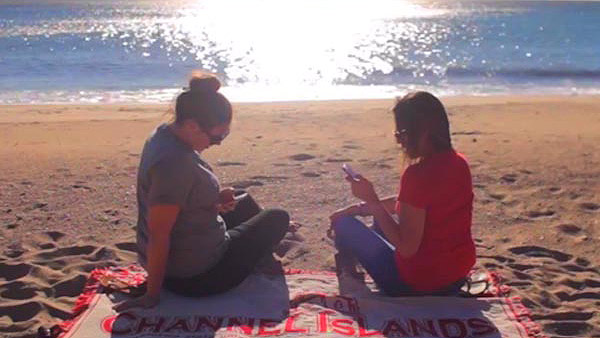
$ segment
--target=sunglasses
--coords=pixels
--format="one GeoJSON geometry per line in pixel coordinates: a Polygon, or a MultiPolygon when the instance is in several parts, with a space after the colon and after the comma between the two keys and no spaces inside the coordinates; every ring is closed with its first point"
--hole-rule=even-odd
{"type": "Polygon", "coordinates": [[[204,132],[208,135],[210,144],[212,145],[219,144],[229,135],[230,131],[228,130],[224,132],[224,133],[216,135],[209,133],[211,132],[206,131],[204,132]]]}
{"type": "Polygon", "coordinates": [[[408,133],[408,130],[406,129],[402,129],[400,130],[396,130],[394,133],[394,135],[397,141],[401,141],[405,140],[408,133]]]}

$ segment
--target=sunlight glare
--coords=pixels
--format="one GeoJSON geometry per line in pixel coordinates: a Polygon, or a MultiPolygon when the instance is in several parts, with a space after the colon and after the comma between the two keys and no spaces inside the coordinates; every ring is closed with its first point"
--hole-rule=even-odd
{"type": "MultiPolygon", "coordinates": [[[[344,74],[340,73],[342,69],[351,69],[352,65],[339,63],[345,60],[356,62],[348,58],[360,54],[368,58],[369,50],[360,50],[362,40],[371,36],[389,20],[419,18],[441,14],[440,10],[426,8],[407,1],[377,0],[368,2],[356,0],[337,0],[321,1],[317,0],[295,1],[267,0],[246,1],[242,0],[209,0],[198,2],[181,12],[182,16],[179,20],[181,30],[189,35],[192,44],[205,49],[207,44],[216,45],[213,53],[223,53],[223,59],[230,62],[223,71],[230,78],[242,82],[259,82],[264,85],[309,84],[325,81],[330,83],[344,74]]],[[[393,67],[380,58],[376,63],[384,70],[388,71],[393,67]]]]}

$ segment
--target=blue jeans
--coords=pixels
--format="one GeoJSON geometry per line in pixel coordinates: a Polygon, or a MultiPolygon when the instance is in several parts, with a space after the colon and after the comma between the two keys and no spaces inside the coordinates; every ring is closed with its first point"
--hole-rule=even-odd
{"type": "MultiPolygon", "coordinates": [[[[354,217],[348,216],[344,216],[334,221],[332,225],[335,232],[335,242],[336,246],[341,253],[348,253],[355,257],[382,291],[389,296],[418,296],[427,294],[414,290],[404,282],[400,278],[396,265],[395,256],[395,247],[387,241],[383,234],[368,228],[365,224],[354,217]]],[[[461,280],[441,290],[435,292],[427,293],[429,295],[456,295],[465,280],[461,280]]]]}

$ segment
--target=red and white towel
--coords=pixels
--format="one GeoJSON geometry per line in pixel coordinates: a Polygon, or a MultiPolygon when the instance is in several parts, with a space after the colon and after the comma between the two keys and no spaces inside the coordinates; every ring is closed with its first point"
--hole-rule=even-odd
{"type": "Polygon", "coordinates": [[[198,338],[221,337],[235,338],[256,337],[506,337],[533,337],[539,335],[539,328],[530,320],[528,311],[516,299],[505,297],[505,289],[499,287],[495,277],[495,296],[482,298],[428,297],[395,298],[385,297],[371,291],[368,286],[351,277],[338,277],[333,273],[290,270],[284,275],[273,276],[260,274],[250,276],[237,288],[223,295],[193,299],[164,292],[158,307],[118,314],[112,308],[114,303],[123,299],[122,293],[101,293],[100,280],[107,277],[120,280],[130,285],[136,285],[144,280],[144,273],[134,267],[122,269],[99,269],[93,271],[87,285],[76,306],[74,319],[62,324],[62,338],[171,338],[175,337],[198,338]]]}

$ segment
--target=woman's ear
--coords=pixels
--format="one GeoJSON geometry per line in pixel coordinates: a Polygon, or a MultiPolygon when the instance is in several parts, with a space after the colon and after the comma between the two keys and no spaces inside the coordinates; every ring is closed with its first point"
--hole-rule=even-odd
{"type": "Polygon", "coordinates": [[[187,132],[195,133],[196,132],[200,129],[197,123],[191,119],[187,119],[183,121],[182,125],[183,129],[187,132]]]}

